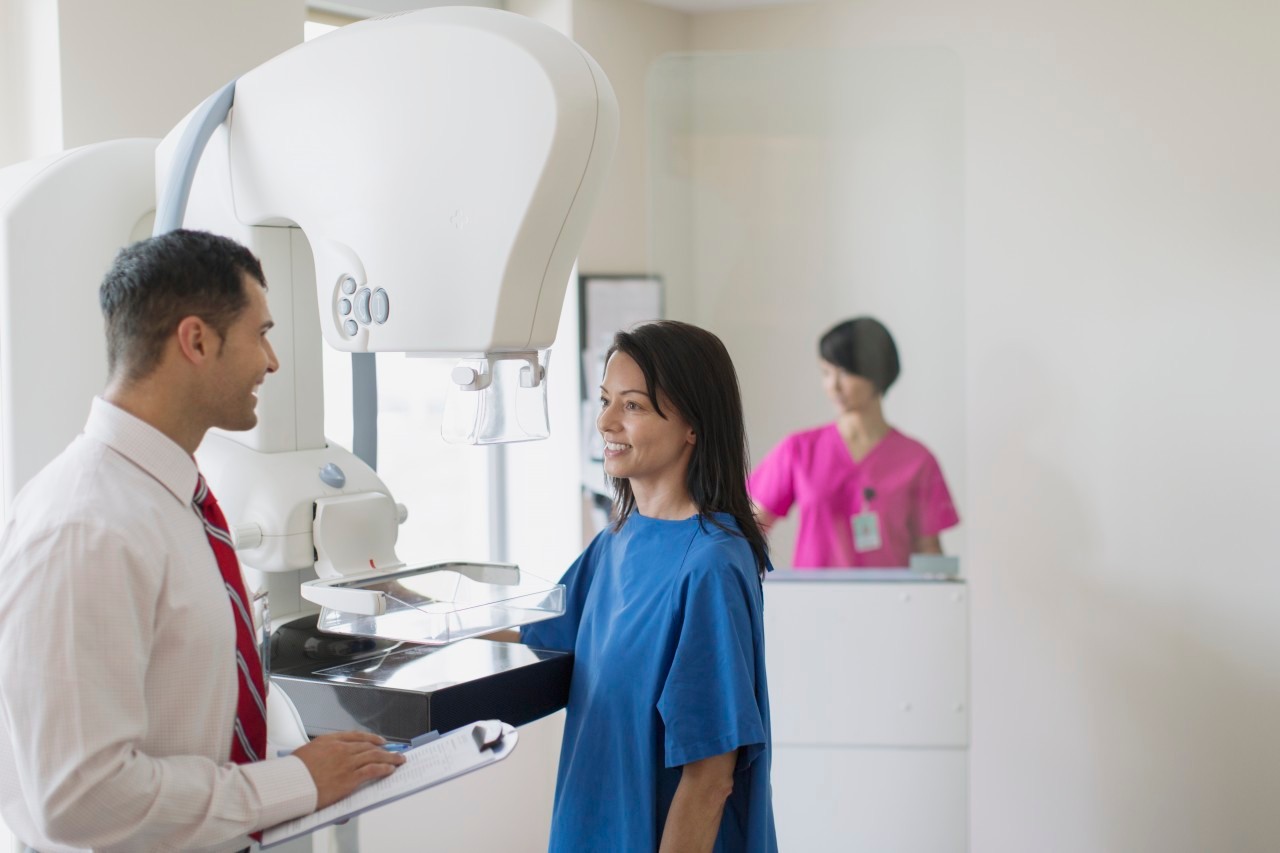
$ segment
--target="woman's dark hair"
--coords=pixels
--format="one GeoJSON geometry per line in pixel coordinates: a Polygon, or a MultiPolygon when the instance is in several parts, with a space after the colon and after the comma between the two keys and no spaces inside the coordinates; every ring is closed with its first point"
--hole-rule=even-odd
{"type": "MultiPolygon", "coordinates": [[[[676,321],[656,321],[616,333],[605,363],[616,353],[624,353],[635,361],[645,377],[648,395],[657,414],[667,419],[659,406],[659,391],[690,425],[696,437],[686,477],[686,486],[701,518],[730,533],[743,536],[751,547],[761,578],[767,569],[768,551],[766,540],[756,521],[746,487],[748,455],[740,390],[736,372],[726,349],[718,337],[699,327],[676,321]],[[715,518],[717,511],[734,517],[739,530],[734,530],[715,518]]],[[[615,529],[620,529],[636,506],[629,480],[609,478],[614,491],[615,529]]]]}
{"type": "Polygon", "coordinates": [[[900,374],[899,355],[894,341],[888,330],[880,321],[868,316],[863,316],[842,322],[825,333],[819,341],[819,352],[822,359],[851,373],[871,381],[881,395],[885,394],[900,374]]]}

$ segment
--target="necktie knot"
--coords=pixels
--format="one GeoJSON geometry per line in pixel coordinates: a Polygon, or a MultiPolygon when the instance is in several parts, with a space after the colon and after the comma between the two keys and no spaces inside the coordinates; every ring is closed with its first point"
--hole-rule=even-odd
{"type": "Polygon", "coordinates": [[[208,487],[207,481],[202,474],[198,473],[197,478],[197,482],[193,498],[193,502],[201,511],[203,515],[207,516],[211,507],[216,507],[217,503],[208,487]]]}

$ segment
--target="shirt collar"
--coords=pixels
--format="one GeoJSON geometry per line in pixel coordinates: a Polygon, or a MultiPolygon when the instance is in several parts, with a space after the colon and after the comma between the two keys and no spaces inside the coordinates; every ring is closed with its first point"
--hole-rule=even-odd
{"type": "Polygon", "coordinates": [[[99,397],[94,397],[84,431],[85,435],[102,442],[132,462],[153,477],[185,505],[191,502],[197,485],[198,470],[194,459],[169,437],[148,423],[99,397]]]}

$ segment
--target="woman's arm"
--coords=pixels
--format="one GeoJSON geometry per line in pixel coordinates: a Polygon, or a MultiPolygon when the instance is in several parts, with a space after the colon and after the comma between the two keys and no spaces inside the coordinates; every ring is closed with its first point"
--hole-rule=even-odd
{"type": "Polygon", "coordinates": [[[739,753],[735,750],[684,765],[680,779],[664,827],[659,853],[707,853],[713,849],[718,834],[725,803],[733,788],[733,774],[739,753]]]}
{"type": "Polygon", "coordinates": [[[778,517],[764,508],[758,503],[753,502],[753,510],[756,521],[762,532],[767,534],[774,523],[777,521],[778,517]]]}
{"type": "Polygon", "coordinates": [[[921,554],[935,554],[940,555],[943,553],[938,535],[916,537],[913,544],[912,553],[921,554]]]}

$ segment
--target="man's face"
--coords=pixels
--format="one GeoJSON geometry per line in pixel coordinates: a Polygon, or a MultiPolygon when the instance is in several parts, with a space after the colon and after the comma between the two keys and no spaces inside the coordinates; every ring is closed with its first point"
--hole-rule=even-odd
{"type": "Polygon", "coordinates": [[[209,398],[211,426],[238,431],[251,429],[258,423],[255,409],[257,401],[256,391],[267,375],[278,370],[279,363],[267,338],[267,333],[273,324],[268,308],[265,287],[246,273],[241,281],[248,303],[229,327],[212,367],[209,398]]]}

